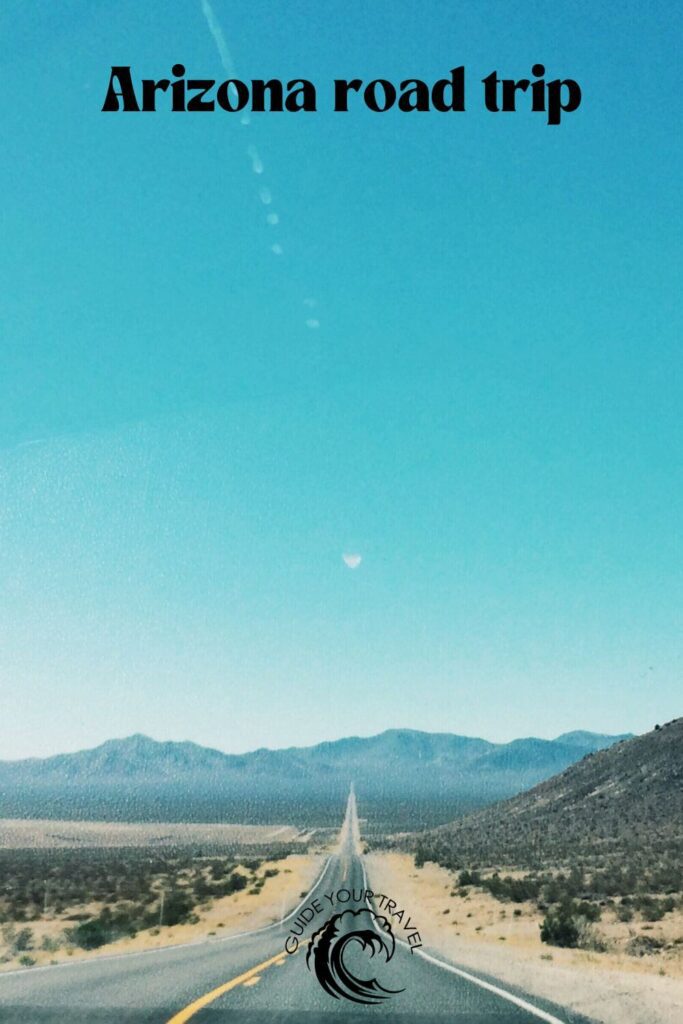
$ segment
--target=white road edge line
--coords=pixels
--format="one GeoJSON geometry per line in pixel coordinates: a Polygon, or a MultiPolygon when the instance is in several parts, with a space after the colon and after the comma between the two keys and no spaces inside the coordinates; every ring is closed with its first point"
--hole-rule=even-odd
{"type": "MultiPolygon", "coordinates": [[[[439,959],[420,949],[414,949],[409,943],[397,937],[396,941],[413,952],[429,962],[474,984],[516,1005],[549,1024],[565,1024],[565,1022],[553,1015],[544,1011],[518,996],[465,971],[439,959]]],[[[368,892],[368,883],[366,869],[361,859],[364,881],[364,890],[368,892]]],[[[367,906],[372,909],[368,900],[366,899],[367,906]]]]}
{"type": "MultiPolygon", "coordinates": [[[[439,959],[422,950],[417,949],[416,954],[441,968],[481,987],[527,1011],[548,1024],[566,1024],[559,1018],[544,1011],[518,996],[439,959]]],[[[408,946],[404,941],[399,939],[400,944],[408,946]]]]}
{"type": "Polygon", "coordinates": [[[203,939],[146,950],[115,954],[111,954],[90,959],[82,959],[30,968],[21,968],[4,972],[0,971],[0,985],[4,978],[20,975],[30,977],[40,972],[92,965],[109,961],[143,957],[148,955],[169,953],[182,949],[212,945],[233,941],[240,938],[249,937],[278,928],[297,914],[321,884],[333,859],[333,855],[329,855],[315,883],[296,907],[284,917],[268,925],[249,931],[235,933],[219,938],[203,939]]]}

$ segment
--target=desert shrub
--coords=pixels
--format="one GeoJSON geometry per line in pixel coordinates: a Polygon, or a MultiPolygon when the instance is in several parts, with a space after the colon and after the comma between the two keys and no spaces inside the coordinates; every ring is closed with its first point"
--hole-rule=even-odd
{"type": "MultiPolygon", "coordinates": [[[[500,880],[498,887],[498,898],[508,899],[514,902],[519,903],[529,901],[537,898],[540,891],[540,882],[529,877],[521,879],[508,878],[500,880]]],[[[493,889],[490,889],[493,895],[496,895],[493,889]]]]}
{"type": "Polygon", "coordinates": [[[217,894],[222,895],[230,895],[247,887],[248,881],[246,877],[238,871],[233,871],[229,878],[223,881],[217,889],[217,894]]]}
{"type": "Polygon", "coordinates": [[[170,926],[186,922],[187,921],[193,909],[193,901],[189,895],[178,890],[174,890],[167,897],[164,904],[163,923],[170,926]]]}
{"type": "Polygon", "coordinates": [[[475,871],[464,870],[460,872],[459,879],[459,884],[462,888],[464,886],[477,885],[477,886],[481,884],[481,876],[475,871]]]}
{"type": "Polygon", "coordinates": [[[157,910],[147,911],[144,903],[134,903],[130,901],[124,901],[113,908],[105,906],[100,913],[99,918],[104,928],[109,932],[111,941],[126,935],[133,937],[142,928],[148,927],[157,920],[157,910]]]}
{"type": "Polygon", "coordinates": [[[92,950],[104,945],[111,941],[111,929],[98,918],[93,918],[65,931],[65,936],[71,944],[86,950],[92,950]]]}
{"type": "Polygon", "coordinates": [[[36,964],[36,959],[28,954],[24,954],[18,958],[19,964],[24,967],[30,967],[36,964]]]}
{"type": "Polygon", "coordinates": [[[639,910],[644,920],[650,922],[656,922],[661,920],[665,915],[675,909],[676,901],[671,897],[660,899],[647,895],[640,895],[634,898],[633,904],[636,909],[639,910]]]}
{"type": "Polygon", "coordinates": [[[254,859],[250,860],[244,860],[243,865],[248,871],[255,872],[261,867],[262,861],[258,859],[254,859]]]}
{"type": "Polygon", "coordinates": [[[247,877],[239,872],[234,872],[230,877],[230,892],[239,891],[247,886],[247,877]]]}
{"type": "Polygon", "coordinates": [[[224,860],[214,860],[210,866],[210,871],[213,881],[217,882],[222,880],[234,870],[234,865],[224,860]]]}
{"type": "Polygon", "coordinates": [[[579,926],[568,905],[561,905],[557,908],[547,913],[540,927],[541,942],[560,947],[577,948],[581,934],[579,926]]]}
{"type": "Polygon", "coordinates": [[[215,886],[207,881],[202,873],[198,873],[198,874],[194,881],[193,885],[195,897],[198,902],[201,902],[215,893],[215,886]]]}
{"type": "Polygon", "coordinates": [[[65,929],[64,933],[68,942],[83,949],[95,949],[126,936],[134,937],[141,928],[148,927],[156,921],[158,913],[147,911],[144,904],[137,904],[130,901],[123,901],[113,909],[106,905],[97,917],[90,917],[74,927],[65,929]]]}
{"type": "Polygon", "coordinates": [[[661,905],[658,901],[651,899],[642,899],[637,905],[644,920],[650,922],[656,922],[661,920],[664,915],[664,911],[661,905]]]}
{"type": "Polygon", "coordinates": [[[15,952],[21,952],[33,949],[33,931],[29,928],[21,928],[15,934],[12,943],[12,947],[15,952]]]}

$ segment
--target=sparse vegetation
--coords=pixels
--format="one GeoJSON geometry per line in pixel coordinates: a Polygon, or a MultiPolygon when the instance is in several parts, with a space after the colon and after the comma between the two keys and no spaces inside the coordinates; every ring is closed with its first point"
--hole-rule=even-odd
{"type": "MultiPolygon", "coordinates": [[[[224,855],[203,856],[190,851],[112,850],[84,849],[80,850],[0,850],[0,960],[30,966],[36,961],[29,953],[36,948],[52,954],[62,948],[92,950],[144,930],[159,934],[159,927],[198,922],[200,911],[213,901],[247,889],[259,894],[269,879],[279,875],[279,868],[263,868],[263,860],[252,856],[247,859],[224,855]],[[30,922],[63,921],[63,931],[35,940],[30,922]]],[[[271,860],[285,855],[277,850],[269,856],[271,860]]]]}
{"type": "MultiPolygon", "coordinates": [[[[473,891],[486,892],[502,903],[529,904],[533,912],[545,915],[541,925],[541,940],[547,944],[603,952],[607,948],[604,941],[592,926],[601,921],[606,912],[611,920],[640,924],[644,930],[650,922],[656,922],[678,909],[683,909],[683,895],[658,896],[644,891],[629,892],[618,899],[605,894],[620,888],[640,890],[658,878],[670,880],[668,871],[641,879],[623,868],[613,874],[603,868],[594,871],[576,865],[569,871],[540,871],[515,877],[484,869],[463,869],[458,873],[458,886],[449,895],[468,900],[473,891]]],[[[647,942],[642,948],[637,944],[630,950],[637,956],[656,948],[647,942]]],[[[513,917],[522,917],[523,911],[517,906],[513,911],[513,917]]]]}
{"type": "Polygon", "coordinates": [[[570,900],[564,900],[560,905],[548,911],[540,927],[541,942],[559,947],[574,948],[580,947],[597,951],[602,951],[607,947],[590,928],[589,922],[597,919],[589,904],[584,903],[578,904],[570,900]]]}

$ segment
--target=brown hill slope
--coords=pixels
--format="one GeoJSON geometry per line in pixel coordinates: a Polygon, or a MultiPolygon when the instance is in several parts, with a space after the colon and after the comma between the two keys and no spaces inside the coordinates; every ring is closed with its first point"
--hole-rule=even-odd
{"type": "Polygon", "coordinates": [[[452,867],[475,863],[535,866],[585,858],[593,862],[621,854],[652,860],[663,855],[683,860],[683,717],[660,728],[589,755],[557,775],[526,792],[424,834],[415,841],[418,860],[434,860],[452,867]]]}

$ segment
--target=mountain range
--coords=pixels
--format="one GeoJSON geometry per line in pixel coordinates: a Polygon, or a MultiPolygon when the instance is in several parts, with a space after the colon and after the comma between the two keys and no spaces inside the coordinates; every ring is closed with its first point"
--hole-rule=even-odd
{"type": "Polygon", "coordinates": [[[633,850],[658,862],[677,851],[680,873],[680,852],[683,847],[683,717],[647,733],[590,753],[557,775],[512,798],[467,815],[406,842],[417,847],[420,860],[432,859],[451,866],[477,862],[478,866],[496,864],[532,866],[539,863],[580,862],[585,858],[621,857],[623,862],[633,861],[633,850]]]}
{"type": "Polygon", "coordinates": [[[350,737],[306,747],[272,750],[263,748],[243,755],[231,755],[190,742],[159,742],[141,734],[107,741],[96,748],[39,759],[0,762],[0,817],[33,817],[111,820],[220,821],[286,821],[303,825],[335,822],[350,782],[354,781],[365,813],[374,818],[376,826],[429,825],[526,789],[566,768],[585,755],[605,748],[625,738],[580,731],[562,734],[553,740],[526,738],[502,744],[452,734],[393,729],[368,738],[350,737]]]}

